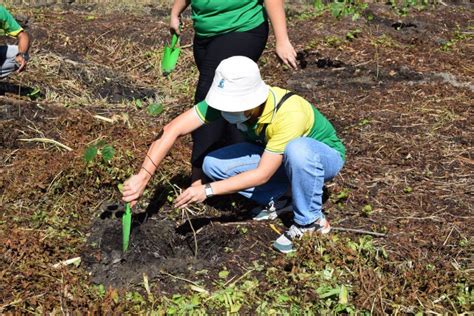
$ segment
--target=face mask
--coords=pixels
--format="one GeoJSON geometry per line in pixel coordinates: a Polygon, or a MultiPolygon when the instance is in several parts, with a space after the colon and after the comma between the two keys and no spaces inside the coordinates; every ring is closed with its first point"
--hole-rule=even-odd
{"type": "Polygon", "coordinates": [[[247,132],[248,130],[248,128],[246,124],[242,123],[237,123],[236,125],[237,129],[243,132],[247,132]]]}
{"type": "Polygon", "coordinates": [[[243,113],[245,112],[220,112],[222,113],[222,117],[230,123],[233,124],[240,124],[248,120],[249,118],[243,113]]]}

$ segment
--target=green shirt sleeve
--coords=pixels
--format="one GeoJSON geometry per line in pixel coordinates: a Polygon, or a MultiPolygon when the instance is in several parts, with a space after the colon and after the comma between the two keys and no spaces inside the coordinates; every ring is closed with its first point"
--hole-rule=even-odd
{"type": "Polygon", "coordinates": [[[15,37],[23,30],[16,20],[13,17],[8,10],[5,9],[5,7],[0,5],[0,29],[4,30],[5,33],[10,36],[15,36],[15,37]]]}
{"type": "Polygon", "coordinates": [[[221,117],[221,112],[218,110],[211,107],[203,100],[194,106],[194,109],[199,118],[202,122],[206,124],[210,122],[214,121],[221,117]]]}

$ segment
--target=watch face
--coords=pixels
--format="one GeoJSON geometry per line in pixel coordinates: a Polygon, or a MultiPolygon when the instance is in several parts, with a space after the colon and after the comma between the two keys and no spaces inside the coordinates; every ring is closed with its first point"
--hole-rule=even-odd
{"type": "Polygon", "coordinates": [[[206,185],[205,188],[205,193],[207,197],[209,197],[213,196],[213,192],[211,187],[208,185],[206,185]]]}
{"type": "Polygon", "coordinates": [[[18,53],[17,56],[22,56],[25,61],[29,61],[29,54],[27,53],[18,53]]]}

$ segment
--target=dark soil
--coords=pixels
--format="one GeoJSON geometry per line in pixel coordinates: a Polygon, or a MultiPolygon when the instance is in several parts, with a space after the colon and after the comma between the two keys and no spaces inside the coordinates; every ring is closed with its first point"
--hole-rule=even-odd
{"type": "MultiPolygon", "coordinates": [[[[102,208],[103,213],[92,223],[91,232],[83,256],[86,269],[91,272],[91,281],[97,284],[111,285],[115,287],[122,287],[140,283],[143,279],[143,272],[150,278],[162,278],[166,273],[177,274],[188,278],[204,270],[206,275],[215,275],[225,267],[225,263],[236,261],[230,267],[235,275],[241,274],[244,269],[237,261],[251,262],[260,258],[262,252],[267,252],[275,235],[270,230],[265,234],[255,234],[261,225],[253,225],[250,232],[244,221],[239,224],[241,220],[246,218],[245,213],[241,216],[231,215],[216,217],[206,217],[192,218],[191,223],[187,221],[176,227],[174,222],[154,216],[150,217],[145,213],[134,214],[132,220],[132,228],[128,252],[122,253],[122,231],[121,218],[124,212],[122,205],[106,203],[102,208]]],[[[166,289],[169,285],[163,281],[162,288],[166,289]]],[[[203,276],[204,281],[209,277],[203,276]]]]}

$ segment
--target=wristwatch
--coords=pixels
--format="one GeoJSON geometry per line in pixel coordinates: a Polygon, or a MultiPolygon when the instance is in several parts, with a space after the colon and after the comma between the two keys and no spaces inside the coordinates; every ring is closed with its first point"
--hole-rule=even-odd
{"type": "Polygon", "coordinates": [[[28,53],[26,52],[20,52],[15,56],[22,56],[24,60],[28,62],[30,58],[28,53]]]}
{"type": "Polygon", "coordinates": [[[211,185],[208,183],[204,185],[206,197],[208,198],[213,196],[214,195],[211,185]]]}

